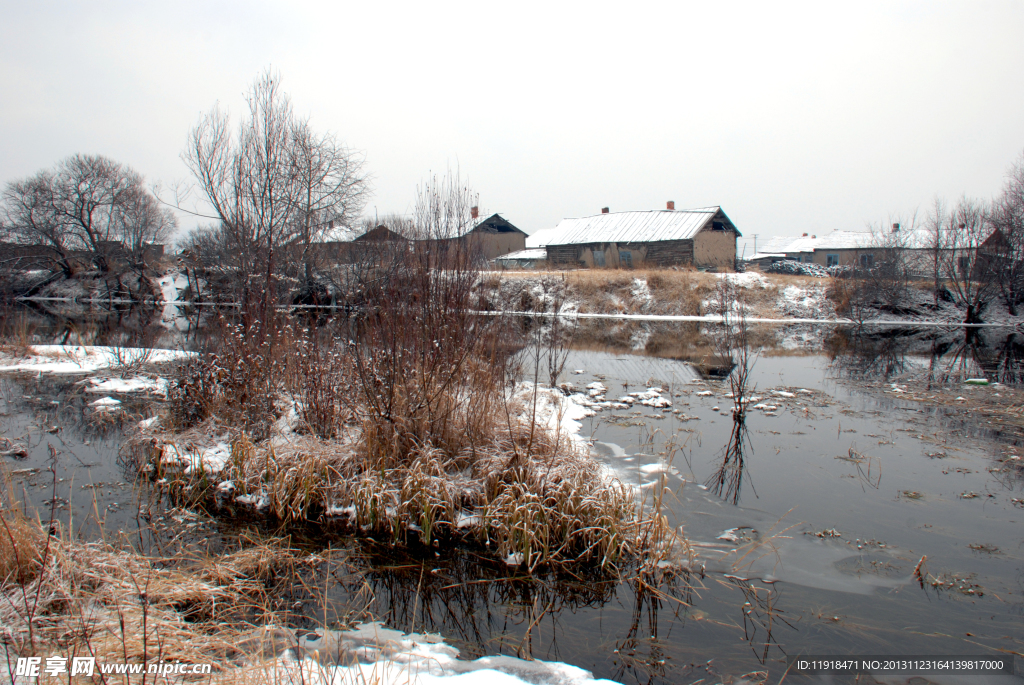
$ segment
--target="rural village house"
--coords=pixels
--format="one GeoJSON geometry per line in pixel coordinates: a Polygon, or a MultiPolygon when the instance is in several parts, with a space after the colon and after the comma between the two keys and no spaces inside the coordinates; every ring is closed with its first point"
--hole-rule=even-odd
{"type": "Polygon", "coordinates": [[[741,234],[719,206],[675,211],[673,202],[668,202],[666,210],[634,211],[611,213],[605,208],[601,214],[580,218],[563,219],[556,228],[545,231],[540,239],[546,242],[548,262],[553,266],[616,267],[662,267],[691,265],[700,267],[733,269],[736,257],[736,240],[741,234]]]}
{"type": "Polygon", "coordinates": [[[471,207],[471,220],[461,234],[451,239],[468,241],[472,250],[477,251],[487,260],[493,260],[497,257],[522,250],[526,247],[527,234],[496,213],[484,218],[479,218],[479,211],[477,207],[471,207]]]}
{"type": "MultiPolygon", "coordinates": [[[[934,229],[922,228],[903,229],[896,223],[890,230],[880,232],[837,230],[823,236],[779,237],[770,238],[758,245],[757,252],[748,259],[747,263],[763,268],[775,262],[783,260],[814,263],[824,267],[840,266],[868,270],[884,257],[885,250],[901,249],[913,273],[920,276],[928,276],[934,272],[936,237],[934,229]]],[[[1003,236],[995,230],[979,247],[979,253],[994,253],[1003,236]]],[[[940,243],[947,244],[948,240],[942,239],[940,243]]],[[[966,256],[967,263],[973,263],[966,256]]]]}

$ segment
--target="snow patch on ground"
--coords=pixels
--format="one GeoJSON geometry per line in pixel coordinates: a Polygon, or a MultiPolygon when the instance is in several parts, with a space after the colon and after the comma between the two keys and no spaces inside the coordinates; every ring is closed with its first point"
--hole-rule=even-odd
{"type": "Polygon", "coordinates": [[[757,287],[762,289],[766,289],[772,287],[771,281],[762,274],[755,272],[746,272],[742,273],[719,273],[713,274],[718,278],[727,281],[735,286],[748,289],[757,287]]]}
{"type": "MultiPolygon", "coordinates": [[[[19,358],[6,357],[0,360],[0,372],[21,371],[60,374],[92,373],[104,369],[116,367],[120,365],[116,351],[114,347],[91,346],[35,345],[30,347],[31,356],[19,358]]],[[[161,349],[122,348],[122,357],[126,356],[136,359],[147,357],[148,363],[163,363],[187,358],[196,354],[191,352],[161,349]]]]}
{"type": "Polygon", "coordinates": [[[195,451],[183,449],[173,444],[163,444],[160,460],[163,467],[168,469],[179,470],[186,475],[202,471],[209,474],[219,473],[224,469],[231,457],[231,447],[227,443],[221,442],[213,446],[199,451],[195,451]]]}
{"type": "MultiPolygon", "coordinates": [[[[595,414],[594,408],[586,405],[593,402],[584,394],[564,395],[561,391],[538,385],[536,389],[536,425],[559,435],[566,435],[579,446],[585,445],[585,441],[579,434],[582,428],[582,420],[595,414]]],[[[515,395],[524,407],[519,419],[528,425],[532,414],[531,405],[533,401],[534,385],[530,382],[523,382],[518,385],[515,395]]]]}
{"type": "Polygon", "coordinates": [[[437,684],[510,685],[616,685],[614,681],[594,678],[592,674],[582,669],[565,663],[536,660],[528,661],[508,656],[489,656],[470,661],[459,659],[459,650],[448,644],[438,635],[406,634],[372,623],[362,625],[351,631],[318,631],[280,640],[291,647],[275,664],[274,682],[345,683],[379,683],[383,685],[433,685],[437,684]]]}
{"type": "Polygon", "coordinates": [[[132,393],[147,392],[159,395],[166,396],[168,387],[168,380],[164,378],[153,378],[142,376],[136,376],[123,379],[119,378],[89,378],[90,387],[86,388],[86,392],[128,394],[132,393]]]}
{"type": "Polygon", "coordinates": [[[632,283],[631,292],[632,298],[640,304],[642,309],[647,309],[654,303],[654,299],[652,295],[647,282],[645,278],[634,278],[632,283]]]}

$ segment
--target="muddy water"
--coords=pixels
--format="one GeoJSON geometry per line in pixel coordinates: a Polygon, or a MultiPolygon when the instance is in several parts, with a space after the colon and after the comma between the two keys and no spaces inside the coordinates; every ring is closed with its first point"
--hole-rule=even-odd
{"type": "MultiPolygon", "coordinates": [[[[601,411],[584,422],[583,433],[610,474],[636,486],[641,496],[667,484],[666,514],[682,525],[695,550],[694,574],[659,597],[632,583],[616,584],[592,575],[526,577],[471,548],[438,555],[432,550],[398,550],[315,526],[285,531],[318,558],[279,604],[298,626],[339,625],[354,617],[372,615],[397,629],[440,632],[470,657],[499,653],[569,662],[623,683],[717,682],[764,670],[772,683],[783,677],[786,654],[993,654],[1024,651],[1024,511],[1012,501],[1021,498],[1021,481],[1004,469],[1006,456],[1022,451],[951,409],[923,407],[886,392],[849,382],[824,355],[761,356],[753,367],[754,394],[775,410],[749,410],[742,445],[742,472],[717,494],[712,481],[734,429],[727,383],[701,374],[692,364],[632,354],[572,351],[562,379],[581,387],[598,380],[608,388],[608,399],[657,385],[674,403],[667,411],[646,407],[601,411]],[[924,588],[911,573],[924,556],[924,588]]],[[[175,541],[216,551],[259,522],[222,524],[134,489],[118,459],[122,426],[96,416],[75,377],[4,378],[2,383],[2,433],[29,445],[27,458],[4,457],[17,490],[46,515],[52,505],[57,518],[86,538],[126,531],[145,550],[175,541]]],[[[133,421],[155,410],[147,399],[125,400],[133,421]]],[[[911,354],[911,365],[928,362],[911,354]]]]}

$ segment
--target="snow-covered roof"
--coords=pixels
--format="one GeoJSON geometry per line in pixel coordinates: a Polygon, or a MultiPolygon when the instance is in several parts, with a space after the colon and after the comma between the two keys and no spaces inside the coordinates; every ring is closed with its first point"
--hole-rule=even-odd
{"type": "Polygon", "coordinates": [[[549,243],[551,238],[557,235],[557,227],[553,227],[551,228],[541,229],[527,236],[525,243],[527,248],[546,247],[549,243]]]}
{"type": "Polygon", "coordinates": [[[499,261],[506,260],[512,261],[519,260],[545,260],[547,257],[547,248],[530,248],[499,256],[495,259],[499,261]]]}
{"type": "Polygon", "coordinates": [[[563,219],[550,236],[545,236],[548,245],[560,244],[648,242],[690,239],[711,223],[716,216],[720,216],[735,230],[731,222],[718,206],[686,210],[663,210],[604,213],[587,217],[563,219]]]}
{"type": "Polygon", "coordinates": [[[326,229],[315,242],[323,243],[340,242],[349,242],[362,233],[358,230],[350,227],[338,225],[333,227],[326,229]]]}
{"type": "Polygon", "coordinates": [[[764,254],[812,252],[818,241],[815,237],[807,236],[794,237],[790,236],[777,236],[757,241],[758,254],[764,254]]]}
{"type": "Polygon", "coordinates": [[[787,255],[784,253],[769,253],[759,252],[752,255],[745,260],[748,261],[756,261],[762,259],[772,258],[779,259],[784,259],[787,255]]]}
{"type": "Polygon", "coordinates": [[[877,245],[876,236],[873,232],[857,231],[836,230],[826,235],[819,239],[816,248],[821,250],[834,249],[860,249],[877,245]]]}

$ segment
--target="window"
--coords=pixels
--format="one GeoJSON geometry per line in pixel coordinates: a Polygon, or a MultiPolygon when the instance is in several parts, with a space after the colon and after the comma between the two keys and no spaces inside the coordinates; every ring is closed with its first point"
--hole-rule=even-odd
{"type": "Polygon", "coordinates": [[[966,274],[970,271],[971,267],[971,260],[969,256],[959,256],[958,259],[958,267],[961,274],[966,274]]]}
{"type": "Polygon", "coordinates": [[[826,267],[831,267],[839,265],[839,254],[826,254],[826,267]]]}
{"type": "Polygon", "coordinates": [[[605,267],[605,256],[604,251],[600,250],[593,250],[593,258],[594,266],[605,267]]]}
{"type": "Polygon", "coordinates": [[[620,264],[623,268],[632,268],[632,259],[630,250],[620,250],[619,254],[620,264]]]}
{"type": "Polygon", "coordinates": [[[865,269],[869,269],[873,268],[874,260],[873,254],[861,254],[860,257],[860,262],[861,268],[865,269]]]}

